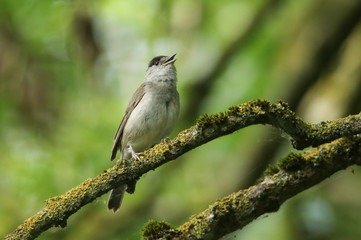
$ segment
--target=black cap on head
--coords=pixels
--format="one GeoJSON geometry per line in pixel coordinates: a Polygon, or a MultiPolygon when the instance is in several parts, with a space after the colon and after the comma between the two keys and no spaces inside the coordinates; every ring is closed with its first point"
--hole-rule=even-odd
{"type": "Polygon", "coordinates": [[[159,64],[161,59],[167,56],[156,56],[158,57],[154,57],[149,63],[148,67],[150,67],[154,65],[158,65],[159,64]]]}
{"type": "Polygon", "coordinates": [[[149,64],[148,67],[150,67],[156,65],[160,65],[160,64],[164,65],[173,64],[176,60],[175,58],[176,54],[171,55],[173,56],[158,56],[152,59],[149,64]]]}

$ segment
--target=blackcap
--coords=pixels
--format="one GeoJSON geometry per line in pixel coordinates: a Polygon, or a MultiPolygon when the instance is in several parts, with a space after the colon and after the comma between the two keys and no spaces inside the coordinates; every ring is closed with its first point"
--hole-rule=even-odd
{"type": "MultiPolygon", "coordinates": [[[[175,60],[175,54],[171,56],[160,56],[153,58],[150,62],[144,79],[144,83],[135,91],[127,107],[124,115],[114,137],[114,141],[112,151],[111,160],[115,159],[118,150],[120,150],[123,159],[135,159],[140,160],[139,155],[140,153],[158,143],[165,138],[171,133],[175,126],[178,118],[180,106],[179,100],[179,96],[176,85],[177,80],[176,71],[174,64],[175,60]]],[[[108,209],[116,212],[121,205],[127,185],[122,185],[112,190],[108,202],[108,209]]]]}

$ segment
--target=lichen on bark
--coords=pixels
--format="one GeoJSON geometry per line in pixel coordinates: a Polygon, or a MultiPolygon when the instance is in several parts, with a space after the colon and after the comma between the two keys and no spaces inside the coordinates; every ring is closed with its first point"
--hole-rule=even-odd
{"type": "MultiPolygon", "coordinates": [[[[298,185],[292,186],[291,192],[281,192],[273,183],[304,183],[304,189],[320,181],[320,176],[329,175],[347,165],[338,161],[334,161],[329,157],[313,159],[312,156],[328,153],[333,154],[343,153],[350,157],[344,161],[351,165],[350,159],[355,160],[352,164],[359,163],[351,153],[360,154],[360,149],[355,146],[355,141],[360,141],[361,125],[361,114],[353,115],[337,120],[315,124],[305,122],[289,109],[285,102],[271,103],[265,100],[256,100],[230,107],[227,111],[212,115],[206,115],[200,118],[195,125],[179,133],[177,137],[166,142],[158,144],[145,152],[140,161],[128,160],[118,160],[115,166],[104,171],[97,176],[86,180],[81,184],[62,195],[47,200],[44,208],[34,215],[26,220],[4,239],[33,239],[48,229],[54,226],[60,226],[65,227],[68,218],[83,206],[93,201],[119,184],[131,184],[135,186],[136,181],[143,175],[195,148],[214,139],[234,132],[251,125],[260,124],[268,124],[280,129],[290,135],[293,144],[296,149],[301,149],[310,146],[317,146],[344,137],[335,142],[321,146],[319,150],[315,149],[301,155],[291,155],[268,173],[273,175],[267,177],[258,185],[239,192],[213,204],[211,208],[193,218],[187,223],[178,228],[172,233],[187,232],[195,239],[200,239],[196,236],[212,239],[231,229],[240,228],[266,211],[275,211],[286,198],[279,198],[271,193],[277,193],[287,197],[294,195],[298,185]],[[317,181],[303,182],[305,178],[302,173],[307,170],[310,175],[315,174],[317,181]],[[231,209],[236,206],[236,211],[228,213],[223,209],[231,209]],[[332,161],[334,166],[326,165],[327,161],[332,161]],[[282,180],[289,179],[285,182],[277,182],[277,179],[282,180]],[[262,204],[255,200],[263,198],[262,204]],[[324,158],[324,162],[319,162],[324,158]]],[[[285,190],[289,190],[290,185],[284,185],[285,190]]],[[[339,159],[344,159],[342,154],[339,159]]]]}

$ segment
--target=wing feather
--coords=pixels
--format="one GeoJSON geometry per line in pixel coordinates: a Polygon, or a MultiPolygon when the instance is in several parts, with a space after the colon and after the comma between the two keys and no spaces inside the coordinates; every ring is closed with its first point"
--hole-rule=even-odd
{"type": "Polygon", "coordinates": [[[112,151],[111,160],[114,160],[117,154],[118,149],[121,149],[121,142],[124,130],[124,128],[131,114],[143,97],[145,93],[144,88],[145,90],[145,83],[143,83],[136,91],[133,95],[133,96],[127,107],[124,115],[118,128],[114,137],[112,151]]]}

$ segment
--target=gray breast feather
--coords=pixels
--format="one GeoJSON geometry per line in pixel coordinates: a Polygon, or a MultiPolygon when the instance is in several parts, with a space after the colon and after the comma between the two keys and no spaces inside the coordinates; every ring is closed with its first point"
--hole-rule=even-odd
{"type": "Polygon", "coordinates": [[[124,129],[122,144],[122,149],[126,148],[125,143],[132,146],[135,152],[141,152],[157,143],[162,139],[168,136],[175,126],[179,111],[179,97],[177,96],[167,101],[166,102],[164,97],[153,96],[152,94],[147,92],[132,113],[124,129]]]}

